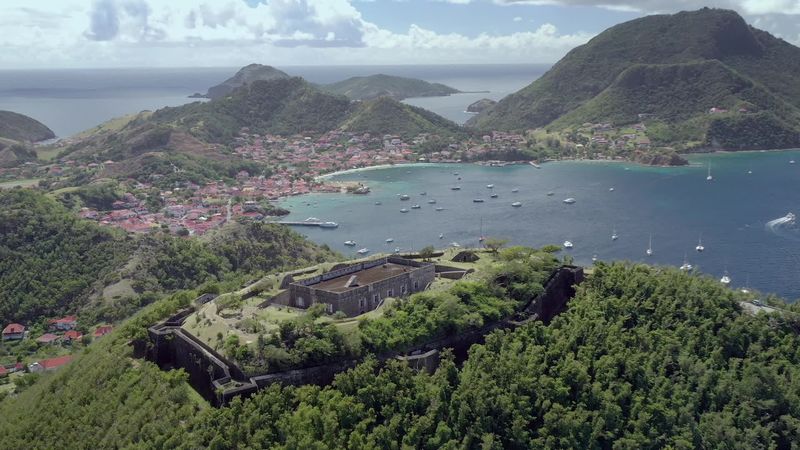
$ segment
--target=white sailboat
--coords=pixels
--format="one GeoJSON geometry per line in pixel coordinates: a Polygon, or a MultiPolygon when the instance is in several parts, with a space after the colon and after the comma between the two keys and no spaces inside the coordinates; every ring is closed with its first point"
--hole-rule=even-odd
{"type": "Polygon", "coordinates": [[[698,244],[696,247],[696,251],[699,252],[703,252],[705,248],[702,243],[702,236],[701,234],[698,240],[698,244]]]}
{"type": "Polygon", "coordinates": [[[693,266],[688,262],[688,258],[686,254],[685,254],[683,263],[680,267],[680,270],[685,271],[689,271],[693,269],[693,266]]]}
{"type": "Polygon", "coordinates": [[[614,228],[612,232],[611,238],[613,242],[614,241],[618,239],[618,235],[615,228],[614,228]]]}
{"type": "Polygon", "coordinates": [[[710,163],[708,163],[708,174],[706,179],[709,181],[713,180],[713,178],[711,172],[710,163]]]}
{"type": "Polygon", "coordinates": [[[598,259],[597,254],[593,254],[592,259],[592,263],[597,262],[598,259]]]}
{"type": "Polygon", "coordinates": [[[651,234],[649,239],[649,243],[648,247],[646,251],[646,255],[648,256],[652,256],[653,252],[652,247],[652,234],[651,234]]]}

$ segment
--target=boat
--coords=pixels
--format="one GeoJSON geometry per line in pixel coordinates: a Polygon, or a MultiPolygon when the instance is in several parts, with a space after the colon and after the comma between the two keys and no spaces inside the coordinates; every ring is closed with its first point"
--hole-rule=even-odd
{"type": "Polygon", "coordinates": [[[490,195],[490,198],[498,198],[498,194],[494,193],[490,195]]]}
{"type": "Polygon", "coordinates": [[[453,174],[454,176],[458,176],[459,174],[459,172],[454,172],[453,174]]]}
{"type": "Polygon", "coordinates": [[[795,164],[795,160],[791,160],[790,159],[789,164],[795,164]]]}
{"type": "Polygon", "coordinates": [[[555,193],[551,191],[546,194],[548,196],[553,196],[554,194],[555,193]]]}
{"type": "Polygon", "coordinates": [[[392,238],[388,238],[384,241],[387,243],[395,242],[394,241],[394,239],[392,238]]]}
{"type": "Polygon", "coordinates": [[[344,242],[344,245],[349,246],[355,246],[357,242],[350,240],[344,242]]]}
{"type": "Polygon", "coordinates": [[[456,242],[453,242],[449,245],[452,247],[457,248],[462,246],[460,244],[456,242]]]}
{"type": "Polygon", "coordinates": [[[598,258],[596,254],[595,253],[592,257],[592,262],[597,262],[598,258]]]}
{"type": "Polygon", "coordinates": [[[482,242],[486,239],[485,238],[483,231],[483,219],[481,216],[480,223],[480,229],[478,242],[482,242]]]}
{"type": "Polygon", "coordinates": [[[752,170],[748,170],[747,174],[752,174],[752,170]]]}
{"type": "Polygon", "coordinates": [[[610,187],[609,190],[611,192],[615,191],[615,188],[614,187],[610,187]]]}
{"type": "Polygon", "coordinates": [[[457,191],[461,189],[461,187],[459,186],[454,186],[450,188],[452,189],[450,190],[457,191]]]}
{"type": "Polygon", "coordinates": [[[493,189],[494,188],[494,184],[488,184],[485,186],[489,189],[493,189]]]}
{"type": "Polygon", "coordinates": [[[411,209],[419,209],[422,207],[418,204],[415,204],[411,206],[411,209]]]}
{"type": "Polygon", "coordinates": [[[786,214],[783,219],[784,219],[786,224],[793,225],[796,223],[796,215],[790,212],[786,214]]]}
{"type": "Polygon", "coordinates": [[[537,164],[533,162],[528,163],[532,166],[537,169],[541,169],[540,165],[537,164]]]}
{"type": "Polygon", "coordinates": [[[646,251],[646,255],[648,256],[652,256],[653,255],[652,244],[652,235],[650,235],[649,243],[648,247],[646,251]]]}
{"type": "Polygon", "coordinates": [[[704,247],[702,243],[702,235],[701,235],[698,240],[698,244],[695,249],[696,249],[697,252],[703,252],[705,248],[704,247]]]}
{"type": "Polygon", "coordinates": [[[731,279],[727,271],[728,270],[726,270],[720,280],[720,284],[721,283],[724,285],[728,285],[731,283],[731,279]]]}
{"type": "Polygon", "coordinates": [[[439,235],[439,239],[443,239],[444,237],[443,233],[440,233],[439,235]]]}
{"type": "Polygon", "coordinates": [[[748,294],[751,292],[749,288],[749,274],[746,278],[746,280],[745,287],[740,288],[740,292],[744,294],[748,294]]]}
{"type": "Polygon", "coordinates": [[[369,253],[370,250],[367,248],[362,248],[356,251],[358,252],[356,253],[361,254],[365,254],[369,253]]]}
{"type": "Polygon", "coordinates": [[[338,223],[330,221],[326,221],[328,222],[323,222],[318,225],[322,228],[336,228],[338,227],[338,223]]]}
{"type": "Polygon", "coordinates": [[[515,193],[519,192],[519,189],[518,188],[514,188],[510,191],[513,193],[515,193]]]}
{"type": "Polygon", "coordinates": [[[401,249],[398,247],[397,246],[394,250],[394,252],[395,254],[400,253],[401,249]]]}
{"type": "Polygon", "coordinates": [[[420,196],[426,196],[427,194],[427,192],[424,192],[424,191],[420,193],[420,196]]]}
{"type": "Polygon", "coordinates": [[[522,205],[522,203],[518,201],[516,202],[514,202],[510,205],[513,207],[521,207],[522,205]]]}
{"type": "Polygon", "coordinates": [[[684,261],[682,265],[680,266],[680,270],[685,271],[689,271],[693,269],[693,267],[688,261],[687,256],[685,253],[684,261]]]}
{"type": "Polygon", "coordinates": [[[564,240],[563,246],[564,248],[569,249],[573,248],[573,246],[574,246],[572,242],[568,240],[566,240],[565,242],[564,240]]]}
{"type": "Polygon", "coordinates": [[[404,208],[400,209],[401,214],[402,213],[406,213],[409,212],[409,209],[405,208],[404,208]]]}
{"type": "Polygon", "coordinates": [[[409,200],[410,198],[407,194],[403,194],[399,196],[399,197],[401,201],[409,200]]]}
{"type": "Polygon", "coordinates": [[[713,175],[712,177],[710,166],[710,162],[708,165],[708,174],[706,179],[709,181],[713,180],[713,175]]]}
{"type": "Polygon", "coordinates": [[[612,241],[616,241],[618,239],[618,235],[615,229],[613,229],[611,237],[612,241]]]}
{"type": "Polygon", "coordinates": [[[442,211],[445,209],[442,207],[436,207],[435,210],[438,211],[442,211]]]}
{"type": "Polygon", "coordinates": [[[373,204],[377,205],[381,205],[382,203],[383,202],[377,201],[373,204]]]}
{"type": "Polygon", "coordinates": [[[573,198],[568,198],[563,200],[563,203],[568,204],[573,204],[577,201],[573,198]]]}
{"type": "Polygon", "coordinates": [[[474,198],[473,201],[475,203],[483,203],[484,201],[483,199],[479,198],[474,198]]]}
{"type": "Polygon", "coordinates": [[[304,220],[306,222],[318,222],[321,220],[315,217],[309,217],[304,220]]]}
{"type": "Polygon", "coordinates": [[[426,203],[431,204],[435,204],[436,202],[436,200],[435,199],[431,199],[426,203]]]}

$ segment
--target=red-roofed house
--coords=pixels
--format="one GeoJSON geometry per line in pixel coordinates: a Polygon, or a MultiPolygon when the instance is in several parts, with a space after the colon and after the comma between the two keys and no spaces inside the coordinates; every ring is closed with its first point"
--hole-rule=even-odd
{"type": "Polygon", "coordinates": [[[4,366],[0,365],[0,377],[4,377],[4,376],[8,375],[8,371],[4,366]]]}
{"type": "Polygon", "coordinates": [[[66,355],[58,357],[55,358],[47,359],[32,363],[28,367],[30,372],[39,373],[46,371],[54,370],[68,363],[73,359],[73,355],[66,355]]]}
{"type": "Polygon", "coordinates": [[[79,340],[84,336],[81,333],[75,330],[68,330],[64,335],[64,339],[68,341],[72,341],[79,340]]]}
{"type": "Polygon", "coordinates": [[[24,339],[25,327],[19,324],[13,323],[5,327],[2,332],[2,340],[19,340],[24,339]]]}
{"type": "Polygon", "coordinates": [[[77,325],[77,318],[74,316],[67,316],[57,319],[53,319],[49,321],[50,328],[63,331],[70,330],[74,329],[77,325]]]}
{"type": "Polygon", "coordinates": [[[93,334],[94,338],[99,338],[104,336],[108,334],[113,330],[113,326],[101,326],[97,328],[93,334]]]}
{"type": "Polygon", "coordinates": [[[36,342],[42,344],[50,344],[60,339],[60,336],[50,333],[46,333],[36,339],[36,342]]]}

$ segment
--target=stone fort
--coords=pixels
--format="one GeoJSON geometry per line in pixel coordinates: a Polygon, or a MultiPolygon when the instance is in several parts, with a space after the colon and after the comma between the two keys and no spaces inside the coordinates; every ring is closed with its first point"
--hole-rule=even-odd
{"type": "Polygon", "coordinates": [[[394,256],[389,256],[351,265],[310,278],[291,282],[288,287],[288,306],[303,308],[319,303],[326,304],[327,313],[344,312],[349,318],[376,309],[384,299],[391,297],[401,297],[427,289],[437,275],[434,263],[417,261],[394,256]]]}

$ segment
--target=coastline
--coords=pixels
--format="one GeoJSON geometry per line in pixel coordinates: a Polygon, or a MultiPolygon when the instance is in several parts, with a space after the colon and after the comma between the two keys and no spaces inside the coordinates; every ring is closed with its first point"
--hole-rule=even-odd
{"type": "Polygon", "coordinates": [[[314,178],[315,181],[324,181],[336,176],[367,171],[378,170],[401,167],[408,167],[412,166],[417,167],[421,166],[428,167],[436,167],[449,165],[454,163],[434,163],[412,162],[407,163],[389,164],[385,164],[342,170],[321,175],[314,178]]]}

